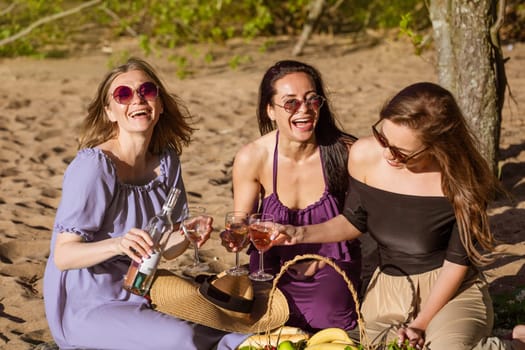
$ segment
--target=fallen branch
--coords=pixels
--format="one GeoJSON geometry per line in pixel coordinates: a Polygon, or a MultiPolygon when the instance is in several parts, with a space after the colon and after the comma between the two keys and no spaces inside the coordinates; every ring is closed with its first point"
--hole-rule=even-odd
{"type": "Polygon", "coordinates": [[[324,5],[325,0],[312,0],[309,5],[310,9],[308,16],[303,28],[301,35],[292,52],[292,56],[297,56],[301,54],[304,46],[310,37],[315,25],[321,16],[324,5]]]}
{"type": "Polygon", "coordinates": [[[0,40],[0,46],[3,46],[7,44],[17,40],[22,37],[28,34],[37,27],[49,22],[65,17],[80,11],[88,7],[93,6],[97,4],[102,2],[102,0],[92,0],[69,10],[65,11],[42,18],[31,24],[23,30],[10,37],[0,40]]]}
{"type": "MultiPolygon", "coordinates": [[[[112,11],[104,5],[105,6],[101,6],[101,9],[107,14],[115,20],[115,21],[122,22],[121,18],[114,12],[112,11]]],[[[130,27],[126,25],[126,30],[131,36],[135,37],[138,35],[137,32],[130,27]]]]}
{"type": "Polygon", "coordinates": [[[7,14],[13,10],[17,4],[17,2],[15,1],[12,3],[5,9],[0,12],[0,16],[3,16],[7,14]]]}

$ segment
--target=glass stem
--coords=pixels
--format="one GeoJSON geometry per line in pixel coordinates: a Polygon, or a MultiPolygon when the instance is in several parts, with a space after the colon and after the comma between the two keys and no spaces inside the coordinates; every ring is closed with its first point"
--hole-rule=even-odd
{"type": "Polygon", "coordinates": [[[196,243],[194,245],[194,259],[195,265],[201,264],[200,263],[200,261],[198,251],[198,247],[196,243]]]}
{"type": "Polygon", "coordinates": [[[263,256],[263,252],[261,251],[259,251],[259,273],[264,273],[264,269],[263,256]]]}
{"type": "Polygon", "coordinates": [[[239,269],[240,267],[239,257],[239,253],[240,252],[236,251],[235,259],[235,263],[236,269],[239,269]]]}

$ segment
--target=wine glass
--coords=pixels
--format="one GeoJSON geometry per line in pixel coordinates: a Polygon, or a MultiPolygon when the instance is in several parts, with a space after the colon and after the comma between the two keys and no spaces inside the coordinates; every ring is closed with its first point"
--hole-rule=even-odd
{"type": "Polygon", "coordinates": [[[250,274],[249,278],[255,281],[267,281],[273,279],[274,275],[264,272],[263,254],[265,249],[270,245],[275,226],[273,215],[269,214],[258,213],[254,214],[251,214],[249,218],[249,230],[250,238],[259,253],[259,270],[250,274]]]}
{"type": "Polygon", "coordinates": [[[235,267],[231,268],[226,271],[227,274],[235,276],[240,276],[248,274],[249,270],[244,267],[240,266],[239,257],[239,252],[244,246],[248,237],[248,215],[246,212],[238,211],[227,212],[225,216],[225,230],[226,228],[225,240],[236,248],[235,255],[235,267]]]}
{"type": "Polygon", "coordinates": [[[187,238],[192,244],[194,248],[194,261],[192,265],[188,266],[184,271],[188,273],[193,274],[209,270],[209,265],[200,261],[198,250],[198,243],[203,235],[206,233],[207,229],[208,216],[205,215],[206,210],[202,207],[190,206],[187,211],[185,219],[183,220],[181,225],[184,233],[187,238]]]}

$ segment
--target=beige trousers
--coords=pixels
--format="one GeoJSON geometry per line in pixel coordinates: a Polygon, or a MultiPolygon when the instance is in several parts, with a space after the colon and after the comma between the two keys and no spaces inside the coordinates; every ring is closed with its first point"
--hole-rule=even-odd
{"type": "MultiPolygon", "coordinates": [[[[493,325],[493,315],[492,303],[488,290],[488,285],[477,272],[471,271],[454,297],[437,313],[429,324],[425,332],[425,349],[432,350],[494,350],[513,349],[510,341],[490,336],[493,325]]],[[[437,269],[432,271],[416,275],[406,276],[390,276],[376,270],[368,286],[361,309],[368,339],[373,344],[387,343],[398,338],[396,332],[399,327],[413,320],[426,301],[441,269],[437,269]]]]}

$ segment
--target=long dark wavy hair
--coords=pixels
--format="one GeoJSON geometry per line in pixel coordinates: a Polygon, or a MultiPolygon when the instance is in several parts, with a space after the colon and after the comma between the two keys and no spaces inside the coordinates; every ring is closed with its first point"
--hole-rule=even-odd
{"type": "Polygon", "coordinates": [[[495,240],[490,230],[487,210],[488,204],[491,200],[495,199],[497,194],[505,192],[490,168],[488,163],[479,152],[480,146],[478,140],[469,128],[465,119],[454,97],[449,91],[438,85],[426,81],[408,86],[402,90],[384,105],[380,113],[380,117],[416,130],[424,145],[439,164],[442,172],[442,190],[453,206],[462,242],[472,262],[479,265],[492,261],[480,252],[476,246],[476,242],[480,244],[481,248],[489,251],[493,251],[495,240]]]}
{"type": "Polygon", "coordinates": [[[191,135],[194,130],[190,125],[191,115],[181,99],[176,95],[167,91],[165,86],[152,66],[143,60],[133,57],[128,59],[126,63],[119,66],[108,72],[99,85],[95,96],[88,107],[88,113],[81,126],[79,141],[79,148],[94,147],[106,141],[117,137],[119,127],[108,119],[104,108],[109,104],[109,88],[116,77],[123,73],[135,70],[142,71],[148,75],[159,88],[159,94],[164,110],[154,128],[149,149],[154,154],[158,154],[166,148],[172,148],[180,155],[183,147],[188,145],[191,140],[191,135]]]}
{"type": "Polygon", "coordinates": [[[259,128],[261,135],[267,134],[276,128],[275,124],[269,117],[267,113],[267,106],[273,104],[273,98],[276,93],[275,85],[276,81],[291,73],[301,72],[307,74],[314,82],[316,93],[324,97],[326,101],[319,111],[319,117],[315,132],[317,142],[322,152],[323,167],[326,175],[327,175],[328,189],[338,200],[341,211],[344,200],[345,194],[347,190],[349,177],[347,165],[348,159],[348,146],[352,144],[357,139],[353,136],[346,133],[338,126],[339,122],[331,110],[329,101],[327,97],[321,75],[317,69],[305,63],[292,60],[283,60],[276,63],[266,71],[260,84],[259,89],[257,115],[259,128]]]}

